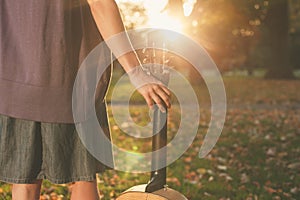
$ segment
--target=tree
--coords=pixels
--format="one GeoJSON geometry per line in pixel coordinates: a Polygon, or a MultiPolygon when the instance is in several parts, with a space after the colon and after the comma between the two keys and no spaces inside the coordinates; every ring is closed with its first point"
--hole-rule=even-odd
{"type": "Polygon", "coordinates": [[[289,1],[290,5],[290,21],[289,27],[290,31],[290,37],[291,37],[290,41],[291,59],[291,63],[295,70],[296,69],[300,69],[300,59],[299,55],[300,49],[300,1],[289,1]]]}
{"type": "Polygon", "coordinates": [[[274,0],[269,2],[269,8],[267,17],[265,23],[268,29],[269,45],[271,54],[271,58],[270,58],[268,63],[269,65],[269,69],[266,74],[265,78],[278,78],[289,79],[293,78],[293,68],[289,62],[289,22],[288,1],[286,0],[274,0]]]}
{"type": "Polygon", "coordinates": [[[268,45],[268,52],[264,55],[259,57],[267,66],[268,71],[265,78],[293,78],[293,69],[289,62],[289,25],[288,0],[251,0],[247,1],[233,0],[215,0],[197,1],[191,14],[187,17],[183,15],[182,7],[182,0],[170,0],[167,9],[172,14],[183,19],[186,23],[186,28],[190,34],[205,46],[217,63],[221,70],[229,69],[232,67],[239,67],[243,65],[256,65],[252,62],[255,58],[250,58],[250,54],[255,51],[262,52],[257,45],[259,44],[262,46],[268,45]],[[264,43],[266,38],[269,43],[264,43]]]}

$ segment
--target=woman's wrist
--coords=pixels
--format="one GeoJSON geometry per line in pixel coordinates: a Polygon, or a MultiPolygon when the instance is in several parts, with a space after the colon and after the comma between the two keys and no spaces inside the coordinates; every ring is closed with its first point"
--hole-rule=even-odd
{"type": "Polygon", "coordinates": [[[126,72],[128,72],[135,68],[135,67],[140,66],[141,66],[141,63],[137,56],[137,55],[134,51],[130,51],[132,52],[129,52],[119,57],[118,60],[119,62],[126,72]]]}

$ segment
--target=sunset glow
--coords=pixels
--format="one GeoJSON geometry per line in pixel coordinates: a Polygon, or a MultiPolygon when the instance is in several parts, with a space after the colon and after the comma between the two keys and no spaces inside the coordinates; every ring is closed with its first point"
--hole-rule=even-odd
{"type": "Polygon", "coordinates": [[[182,32],[183,30],[183,26],[181,22],[174,19],[167,15],[169,14],[166,13],[149,13],[149,20],[147,25],[145,25],[149,27],[167,29],[179,32],[182,32]]]}
{"type": "Polygon", "coordinates": [[[147,11],[148,16],[149,20],[147,24],[146,25],[147,27],[160,28],[167,29],[179,32],[183,32],[183,26],[181,22],[169,16],[167,12],[163,10],[167,4],[169,0],[144,0],[144,5],[147,11]]]}
{"type": "Polygon", "coordinates": [[[143,26],[149,28],[160,28],[167,29],[179,32],[183,32],[183,26],[182,22],[173,18],[168,15],[167,11],[164,11],[164,9],[168,3],[168,0],[119,0],[116,2],[125,2],[140,3],[142,2],[146,11],[148,19],[147,23],[143,26]]]}
{"type": "Polygon", "coordinates": [[[185,0],[183,4],[184,15],[186,16],[190,16],[191,12],[192,13],[194,6],[194,4],[198,1],[196,0],[185,0]]]}

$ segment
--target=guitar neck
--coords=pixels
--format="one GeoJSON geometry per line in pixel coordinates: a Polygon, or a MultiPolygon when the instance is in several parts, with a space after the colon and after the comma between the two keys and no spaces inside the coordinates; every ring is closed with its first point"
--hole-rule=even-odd
{"type": "MultiPolygon", "coordinates": [[[[161,149],[167,145],[167,107],[164,105],[166,112],[164,113],[160,111],[156,105],[154,106],[153,123],[152,151],[152,167],[151,178],[146,188],[146,192],[152,192],[156,191],[165,187],[166,183],[166,167],[161,168],[158,166],[166,166],[167,151],[166,148],[161,149]],[[157,151],[160,150],[158,155],[157,151]]],[[[163,83],[167,85],[169,80],[169,72],[165,66],[168,62],[166,59],[166,50],[159,51],[155,48],[156,46],[154,41],[151,41],[151,36],[148,41],[151,45],[152,48],[147,49],[146,48],[144,52],[146,59],[143,60],[147,63],[147,61],[154,64],[148,69],[151,74],[163,83]],[[157,65],[154,63],[161,63],[161,65],[157,65]]],[[[164,45],[165,46],[164,40],[162,41],[164,45]]]]}
{"type": "Polygon", "coordinates": [[[153,192],[160,189],[164,188],[166,184],[166,167],[159,169],[159,166],[166,166],[166,159],[167,153],[166,148],[162,149],[161,148],[165,147],[167,144],[167,112],[163,113],[159,110],[157,106],[155,106],[154,110],[153,123],[153,127],[152,148],[152,167],[151,178],[146,188],[146,192],[153,192]],[[160,149],[160,154],[155,152],[160,149]]]}

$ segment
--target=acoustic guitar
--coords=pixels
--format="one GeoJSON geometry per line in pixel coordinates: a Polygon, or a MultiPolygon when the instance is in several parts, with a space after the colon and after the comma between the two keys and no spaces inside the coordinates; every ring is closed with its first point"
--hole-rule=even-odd
{"type": "MultiPolygon", "coordinates": [[[[187,200],[187,198],[183,195],[177,191],[168,187],[166,183],[166,167],[158,169],[158,163],[162,164],[161,162],[166,165],[166,147],[164,152],[162,152],[162,155],[152,154],[152,160],[151,164],[153,171],[151,172],[151,176],[150,181],[146,184],[138,185],[131,188],[122,193],[116,200],[187,200]]],[[[164,113],[160,111],[157,106],[155,106],[153,116],[153,125],[152,148],[152,152],[153,152],[167,145],[167,109],[165,105],[166,112],[164,113]]],[[[165,50],[163,50],[160,62],[162,65],[154,65],[148,69],[147,69],[149,73],[157,78],[167,85],[169,78],[170,71],[164,66],[170,61],[166,59],[166,54],[165,50]]],[[[143,61],[143,63],[157,63],[158,59],[158,56],[153,44],[151,50],[150,48],[151,55],[146,55],[146,57],[143,61]]],[[[145,53],[145,50],[142,51],[145,53]]]]}

